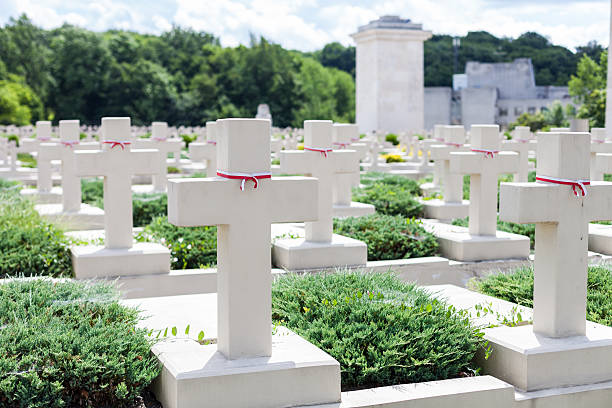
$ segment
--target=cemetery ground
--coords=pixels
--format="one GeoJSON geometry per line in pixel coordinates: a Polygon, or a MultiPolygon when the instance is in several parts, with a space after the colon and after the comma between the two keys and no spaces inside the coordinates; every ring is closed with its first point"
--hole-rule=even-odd
{"type": "MultiPolygon", "coordinates": [[[[210,341],[208,334],[194,324],[143,329],[138,311],[119,300],[120,294],[110,282],[74,281],[69,247],[100,239],[95,236],[84,238],[64,233],[59,226],[47,223],[34,209],[32,202],[18,195],[19,183],[1,181],[0,203],[1,247],[0,277],[8,280],[0,288],[0,406],[58,407],[63,406],[157,406],[147,389],[160,371],[158,361],[150,352],[151,347],[165,337],[193,337],[204,343],[210,341]],[[13,281],[9,278],[24,276],[58,278],[13,281]]],[[[340,363],[342,391],[480,376],[479,353],[489,353],[483,330],[488,327],[503,325],[515,326],[530,323],[530,309],[516,307],[501,312],[485,301],[468,311],[457,307],[440,297],[401,279],[388,266],[385,271],[339,270],[321,274],[279,274],[272,287],[272,318],[275,325],[287,327],[329,354],[340,363]]],[[[361,186],[354,190],[354,200],[375,205],[377,213],[367,217],[334,219],[334,230],[368,243],[368,261],[414,259],[438,255],[436,239],[422,228],[419,219],[423,216],[419,183],[405,178],[377,173],[362,175],[361,186]]],[[[171,250],[173,270],[214,267],[216,263],[216,227],[177,227],[167,221],[167,194],[133,193],[133,215],[136,240],[162,243],[171,250]]],[[[527,267],[470,280],[469,286],[472,290],[530,308],[533,304],[533,271],[527,267]]],[[[588,284],[587,319],[604,325],[612,326],[612,280],[608,266],[589,267],[588,284]]],[[[82,200],[95,206],[102,206],[102,180],[88,179],[82,182],[82,200]]],[[[498,228],[529,233],[533,241],[533,228],[519,224],[499,222],[498,228]]]]}

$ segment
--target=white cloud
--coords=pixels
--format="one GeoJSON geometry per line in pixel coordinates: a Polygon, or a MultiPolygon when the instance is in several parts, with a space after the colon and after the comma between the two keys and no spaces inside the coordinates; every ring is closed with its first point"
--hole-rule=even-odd
{"type": "Polygon", "coordinates": [[[586,44],[589,40],[595,40],[604,45],[608,45],[610,7],[609,0],[542,0],[535,2],[524,0],[473,0],[467,1],[445,0],[283,0],[119,0],[2,0],[4,4],[0,13],[0,22],[7,22],[9,17],[25,13],[37,24],[46,28],[56,27],[67,22],[100,31],[112,28],[122,28],[141,32],[158,33],[169,29],[173,23],[212,33],[219,37],[224,45],[249,44],[249,33],[263,36],[286,47],[314,51],[332,40],[351,45],[350,34],[356,31],[357,27],[384,14],[396,14],[424,24],[424,28],[440,34],[464,35],[469,31],[486,30],[497,36],[517,36],[527,31],[536,31],[550,38],[552,42],[570,47],[586,44]]]}

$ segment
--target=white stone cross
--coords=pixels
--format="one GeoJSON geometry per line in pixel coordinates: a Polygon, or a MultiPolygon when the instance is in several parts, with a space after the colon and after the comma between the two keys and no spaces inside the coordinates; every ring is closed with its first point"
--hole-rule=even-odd
{"type": "Polygon", "coordinates": [[[589,182],[589,168],[590,138],[588,133],[544,133],[538,135],[537,162],[537,183],[502,183],[500,195],[500,218],[505,221],[536,224],[536,251],[534,268],[533,327],[534,332],[549,337],[566,337],[586,334],[587,269],[588,243],[588,222],[609,219],[612,211],[612,183],[600,182],[589,182]]]}
{"type": "Polygon", "coordinates": [[[466,136],[464,127],[461,124],[456,126],[446,126],[444,130],[444,140],[443,144],[436,144],[431,146],[431,156],[434,161],[439,162],[442,172],[443,201],[446,203],[462,203],[463,199],[463,176],[458,174],[451,173],[450,168],[450,153],[469,150],[469,145],[465,145],[466,136]]]}
{"type": "Polygon", "coordinates": [[[606,129],[604,128],[591,128],[591,138],[590,169],[590,179],[593,181],[602,181],[604,173],[599,169],[597,167],[596,162],[596,158],[598,153],[612,153],[612,141],[607,140],[606,129]]]}
{"type": "Polygon", "coordinates": [[[154,192],[165,192],[167,189],[167,159],[168,153],[174,153],[175,161],[176,162],[180,162],[180,153],[182,148],[182,140],[176,138],[172,139],[168,139],[168,126],[166,122],[152,122],[152,136],[148,139],[136,139],[134,146],[137,149],[156,149],[160,151],[161,155],[161,160],[159,164],[160,168],[159,172],[152,177],[154,192]]]}
{"type": "Polygon", "coordinates": [[[206,169],[208,178],[216,176],[217,164],[217,136],[216,127],[217,125],[215,121],[208,121],[206,124],[206,141],[202,143],[190,143],[189,148],[189,154],[192,161],[206,161],[206,169]]]}
{"type": "Polygon", "coordinates": [[[319,179],[318,190],[318,221],[305,223],[305,241],[322,242],[331,242],[333,233],[333,180],[335,175],[345,173],[351,174],[360,166],[356,151],[350,150],[332,150],[332,142],[333,122],[324,120],[306,120],[304,124],[304,151],[290,150],[280,152],[281,172],[289,174],[306,174],[319,179]]]}
{"type": "MultiPolygon", "coordinates": [[[[40,171],[41,167],[46,168],[50,171],[50,164],[51,160],[61,160],[62,208],[64,212],[76,212],[80,210],[81,204],[81,187],[80,180],[76,174],[74,155],[75,150],[91,150],[100,148],[98,143],[92,143],[80,144],[80,137],[79,120],[60,120],[59,125],[60,143],[41,143],[39,147],[38,164],[39,162],[39,181],[41,176],[40,171]]],[[[48,182],[48,192],[51,188],[51,179],[49,175],[48,182]]],[[[41,188],[39,183],[39,192],[45,192],[41,188]]]]}
{"type": "Polygon", "coordinates": [[[470,175],[469,233],[473,235],[496,235],[497,225],[497,187],[499,174],[512,173],[518,169],[518,154],[514,152],[500,152],[499,125],[471,125],[471,152],[456,152],[450,153],[450,173],[470,175]]]}
{"type": "Polygon", "coordinates": [[[132,150],[130,138],[130,117],[108,117],[102,118],[103,138],[101,142],[103,150],[85,151],[76,151],[74,155],[76,172],[78,177],[91,177],[104,176],[105,248],[131,248],[133,244],[132,193],[131,187],[133,175],[159,175],[160,151],[153,149],[136,149],[132,150]]]}
{"type": "MultiPolygon", "coordinates": [[[[363,159],[367,152],[367,145],[363,143],[356,143],[359,139],[359,133],[357,125],[351,124],[333,124],[333,133],[332,137],[334,150],[342,150],[346,149],[355,151],[359,160],[363,159]]],[[[358,161],[354,170],[352,173],[339,173],[334,176],[333,189],[333,203],[336,205],[350,206],[352,201],[352,187],[355,183],[359,184],[359,175],[360,169],[358,161]]]]}
{"type": "Polygon", "coordinates": [[[52,127],[50,121],[36,121],[36,138],[22,138],[20,142],[19,150],[20,152],[37,153],[40,143],[57,142],[57,139],[52,139],[52,127]]]}
{"type": "Polygon", "coordinates": [[[272,349],[271,328],[271,254],[270,247],[271,223],[306,221],[317,219],[317,181],[311,178],[297,177],[270,177],[270,121],[265,119],[225,119],[217,121],[218,173],[226,176],[214,178],[171,180],[169,184],[168,201],[168,217],[170,222],[179,226],[218,225],[217,251],[218,291],[218,348],[228,359],[235,359],[270,355],[272,349]]]}
{"type": "Polygon", "coordinates": [[[519,167],[518,172],[514,174],[513,180],[516,182],[528,182],[529,164],[529,152],[536,150],[537,143],[533,138],[530,128],[527,126],[516,126],[513,132],[513,139],[502,142],[502,149],[506,151],[513,151],[519,153],[519,167]]]}

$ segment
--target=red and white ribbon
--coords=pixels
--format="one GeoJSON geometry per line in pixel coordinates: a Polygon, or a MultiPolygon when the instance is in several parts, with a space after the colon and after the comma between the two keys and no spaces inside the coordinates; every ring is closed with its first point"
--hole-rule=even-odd
{"type": "Polygon", "coordinates": [[[216,145],[217,145],[217,142],[215,141],[206,141],[207,144],[216,145]]]}
{"type": "Polygon", "coordinates": [[[49,137],[37,137],[37,140],[40,141],[44,142],[49,141],[52,139],[49,137]]]}
{"type": "Polygon", "coordinates": [[[538,181],[555,184],[566,185],[571,186],[576,197],[580,196],[585,197],[587,196],[587,190],[585,186],[590,185],[590,180],[578,180],[564,179],[552,177],[544,176],[536,176],[536,181],[538,181]]]}
{"type": "Polygon", "coordinates": [[[339,149],[344,149],[350,145],[350,143],[334,142],[333,141],[333,145],[335,145],[339,146],[339,149]]]}
{"type": "Polygon", "coordinates": [[[69,147],[71,148],[79,144],[79,142],[77,141],[61,141],[61,144],[67,147],[69,147]]]}
{"type": "Polygon", "coordinates": [[[354,137],[350,139],[352,140],[350,141],[354,142],[358,142],[362,139],[358,137],[354,137]]]}
{"type": "Polygon", "coordinates": [[[116,148],[114,147],[119,146],[124,150],[127,145],[131,145],[131,142],[129,141],[118,141],[109,140],[101,142],[104,144],[109,144],[111,145],[111,149],[116,148]]]}
{"type": "Polygon", "coordinates": [[[433,138],[434,140],[439,142],[444,143],[444,138],[433,138]]]}
{"type": "Polygon", "coordinates": [[[592,142],[601,144],[606,142],[606,140],[604,139],[591,139],[592,142]]]}
{"type": "Polygon", "coordinates": [[[167,141],[167,138],[163,137],[153,137],[152,140],[160,142],[164,142],[167,141]]]}
{"type": "Polygon", "coordinates": [[[450,142],[445,142],[445,145],[450,146],[456,147],[458,148],[463,146],[463,144],[450,142]]]}
{"type": "Polygon", "coordinates": [[[332,152],[332,149],[330,148],[316,148],[305,146],[304,145],[304,150],[308,151],[319,152],[323,156],[326,158],[329,157],[326,155],[330,152],[332,152]]]}
{"type": "Polygon", "coordinates": [[[494,158],[495,154],[499,153],[499,150],[478,149],[477,149],[471,149],[471,151],[476,152],[484,153],[485,158],[487,157],[494,158]]]}
{"type": "Polygon", "coordinates": [[[529,143],[530,141],[530,139],[518,138],[514,140],[518,141],[520,143],[529,143]]]}
{"type": "Polygon", "coordinates": [[[246,181],[253,181],[255,190],[258,186],[258,180],[271,178],[271,173],[248,173],[230,172],[226,172],[218,170],[217,175],[224,178],[236,180],[241,180],[241,184],[240,187],[241,191],[244,191],[246,181]]]}

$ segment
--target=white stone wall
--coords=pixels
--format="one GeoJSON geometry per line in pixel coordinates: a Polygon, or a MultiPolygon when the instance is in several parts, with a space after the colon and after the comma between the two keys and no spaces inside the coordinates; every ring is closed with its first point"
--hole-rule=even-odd
{"type": "Polygon", "coordinates": [[[451,105],[452,91],[450,87],[427,87],[424,92],[425,110],[425,129],[429,130],[432,129],[435,124],[451,124],[451,105]]]}

